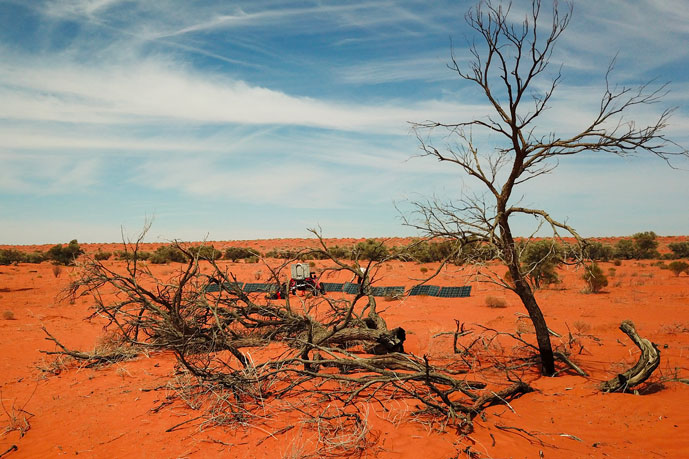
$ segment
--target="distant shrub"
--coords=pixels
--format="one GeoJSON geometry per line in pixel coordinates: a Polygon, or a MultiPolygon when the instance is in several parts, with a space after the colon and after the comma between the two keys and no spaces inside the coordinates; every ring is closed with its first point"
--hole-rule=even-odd
{"type": "Polygon", "coordinates": [[[38,264],[43,262],[46,261],[47,257],[45,253],[39,252],[33,252],[25,254],[24,255],[24,262],[29,263],[38,264]]]}
{"type": "Polygon", "coordinates": [[[0,251],[0,265],[5,265],[16,264],[24,261],[25,257],[23,253],[15,249],[4,249],[0,251]]]}
{"type": "Polygon", "coordinates": [[[558,276],[555,270],[562,260],[562,249],[555,243],[551,240],[543,240],[529,243],[524,247],[521,255],[522,269],[533,286],[538,289],[544,286],[559,282],[558,276]]]}
{"type": "Polygon", "coordinates": [[[251,263],[249,264],[258,263],[259,261],[259,257],[257,256],[252,256],[244,259],[245,263],[251,263]]]}
{"type": "Polygon", "coordinates": [[[223,254],[220,250],[215,249],[212,245],[202,245],[204,246],[193,247],[188,250],[200,259],[211,260],[217,260],[222,258],[223,254]]]}
{"type": "Polygon", "coordinates": [[[600,267],[596,263],[592,263],[591,265],[587,267],[585,272],[582,277],[586,282],[588,287],[588,291],[592,293],[597,293],[601,291],[604,286],[605,288],[608,284],[608,280],[600,267]]]}
{"type": "MultiPolygon", "coordinates": [[[[256,257],[260,254],[258,252],[252,249],[241,247],[229,247],[225,249],[224,258],[235,262],[240,259],[246,259],[252,257],[256,257]]],[[[282,258],[284,257],[278,256],[273,256],[273,258],[282,258]]],[[[277,255],[277,251],[275,251],[274,255],[277,255]]]]}
{"type": "Polygon", "coordinates": [[[80,247],[77,240],[75,238],[66,246],[59,244],[52,247],[47,253],[47,258],[56,264],[65,265],[73,265],[75,261],[80,255],[84,253],[80,247]]]}
{"type": "MultiPolygon", "coordinates": [[[[118,260],[125,261],[134,261],[134,251],[125,250],[115,251],[114,255],[118,260]]],[[[140,261],[145,260],[150,260],[152,253],[144,251],[136,251],[136,260],[140,261]]]]}
{"type": "Polygon", "coordinates": [[[154,264],[164,264],[172,262],[185,263],[188,259],[184,252],[177,247],[173,245],[159,246],[151,256],[149,261],[154,264]]]}
{"type": "Polygon", "coordinates": [[[632,236],[634,241],[635,253],[635,257],[638,259],[654,259],[659,257],[659,253],[657,249],[658,245],[658,241],[656,239],[656,234],[652,231],[646,231],[648,232],[637,233],[632,236]]]}
{"type": "Polygon", "coordinates": [[[683,272],[687,272],[688,275],[689,273],[689,263],[687,263],[683,261],[674,261],[668,264],[668,269],[676,275],[674,276],[678,276],[683,272]]]}
{"type": "Polygon", "coordinates": [[[93,256],[95,260],[100,261],[109,260],[112,256],[112,252],[102,251],[99,249],[93,256]]]}
{"type": "Polygon", "coordinates": [[[505,299],[492,296],[487,296],[485,299],[485,305],[490,308],[506,308],[507,306],[505,299]]]}
{"type": "Polygon", "coordinates": [[[682,242],[670,243],[668,246],[671,251],[674,258],[689,258],[689,242],[684,241],[686,242],[682,242]]]}
{"type": "Polygon", "coordinates": [[[585,259],[596,261],[608,261],[614,256],[615,250],[612,246],[603,244],[599,242],[593,242],[586,245],[583,250],[583,255],[585,259]]]}
{"type": "Polygon", "coordinates": [[[621,266],[622,263],[621,262],[619,259],[617,259],[613,261],[614,266],[621,266]]]}
{"type": "Polygon", "coordinates": [[[57,278],[61,275],[62,271],[62,267],[59,265],[54,265],[52,269],[53,274],[55,278],[57,278]]]}
{"type": "Polygon", "coordinates": [[[428,268],[424,266],[423,265],[420,269],[420,272],[424,274],[427,272],[428,272],[428,268]]]}
{"type": "Polygon", "coordinates": [[[352,253],[353,257],[364,260],[381,261],[389,256],[389,250],[383,243],[374,239],[367,239],[366,241],[356,244],[352,253]]]}
{"type": "Polygon", "coordinates": [[[436,262],[445,260],[456,261],[455,259],[451,260],[453,253],[457,252],[457,242],[448,240],[449,241],[432,242],[417,240],[413,240],[410,244],[394,249],[394,254],[396,258],[413,260],[422,263],[436,262]]]}
{"type": "Polygon", "coordinates": [[[636,254],[633,241],[629,239],[621,239],[616,242],[614,249],[614,258],[619,259],[634,259],[636,254]]]}

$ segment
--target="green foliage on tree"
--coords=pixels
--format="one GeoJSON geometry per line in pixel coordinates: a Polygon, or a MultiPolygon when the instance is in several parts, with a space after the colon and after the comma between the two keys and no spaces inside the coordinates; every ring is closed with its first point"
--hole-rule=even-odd
{"type": "Polygon", "coordinates": [[[635,253],[635,258],[640,259],[653,259],[659,257],[657,236],[653,231],[635,233],[632,237],[634,241],[635,253]]]}
{"type": "Polygon", "coordinates": [[[588,291],[592,293],[599,293],[602,289],[608,285],[608,280],[602,269],[594,261],[590,266],[586,267],[585,273],[582,277],[586,282],[588,287],[588,291]]]}
{"type": "Polygon", "coordinates": [[[689,263],[687,263],[683,261],[674,261],[668,264],[668,269],[673,272],[675,276],[679,276],[682,272],[687,272],[685,273],[689,274],[689,263]]]}
{"type": "Polygon", "coordinates": [[[73,265],[75,261],[80,255],[84,253],[80,247],[77,240],[75,238],[66,246],[59,244],[52,247],[47,253],[47,259],[51,260],[54,264],[65,265],[73,265]]]}

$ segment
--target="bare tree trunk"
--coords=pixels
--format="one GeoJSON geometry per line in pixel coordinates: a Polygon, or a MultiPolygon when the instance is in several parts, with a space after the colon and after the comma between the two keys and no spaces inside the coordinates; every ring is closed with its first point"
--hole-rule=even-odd
{"type": "Polygon", "coordinates": [[[542,366],[541,370],[544,375],[551,376],[555,373],[554,357],[548,328],[541,310],[537,303],[533,292],[521,271],[520,263],[515,244],[507,218],[503,218],[500,224],[502,242],[502,251],[511,276],[514,282],[514,290],[520,298],[528,313],[535,330],[542,366]]]}

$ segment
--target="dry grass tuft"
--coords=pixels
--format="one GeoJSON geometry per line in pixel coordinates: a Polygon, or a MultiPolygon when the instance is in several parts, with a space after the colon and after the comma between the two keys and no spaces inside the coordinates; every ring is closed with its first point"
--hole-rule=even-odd
{"type": "Polygon", "coordinates": [[[52,268],[52,272],[55,278],[59,278],[62,272],[62,266],[58,265],[54,265],[52,268]]]}

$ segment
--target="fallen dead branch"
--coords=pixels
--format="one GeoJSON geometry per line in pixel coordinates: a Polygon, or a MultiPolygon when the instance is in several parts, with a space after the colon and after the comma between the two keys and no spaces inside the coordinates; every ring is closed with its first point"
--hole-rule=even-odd
{"type": "MultiPolygon", "coordinates": [[[[139,243],[129,246],[126,267],[120,269],[89,259],[79,265],[81,275],[71,286],[66,298],[89,296],[94,304],[93,315],[107,319],[106,329],[117,337],[118,348],[87,352],[70,349],[45,329],[47,339],[55,344],[58,349],[43,353],[65,355],[95,365],[112,363],[147,350],[169,350],[176,356],[182,375],[171,389],[173,398],[203,413],[171,427],[168,432],[200,418],[198,430],[210,425],[257,427],[270,424],[270,419],[277,416],[285,400],[300,400],[302,413],[318,431],[322,452],[358,451],[370,433],[364,413],[372,402],[383,407],[392,403],[417,401],[417,409],[469,433],[473,427],[472,420],[490,405],[503,404],[509,407],[512,399],[532,390],[526,383],[508,377],[509,386],[505,387],[502,370],[498,369],[499,381],[490,384],[467,376],[482,371],[469,356],[473,343],[460,352],[458,340],[472,332],[457,321],[453,334],[454,347],[462,361],[421,358],[404,352],[406,332],[402,327],[391,327],[379,313],[371,292],[381,261],[369,261],[362,267],[358,259],[343,261],[337,258],[320,238],[319,258],[333,262],[325,271],[345,271],[358,277],[360,289],[353,297],[307,296],[273,300],[248,294],[235,287],[237,279],[213,260],[200,257],[201,252],[176,245],[190,260],[167,279],[159,279],[137,257],[139,243]],[[316,411],[324,405],[332,408],[326,414],[316,411]],[[211,283],[229,287],[209,289],[211,283]]],[[[277,267],[268,267],[273,280],[278,284],[290,262],[285,262],[277,267]]]]}
{"type": "Polygon", "coordinates": [[[631,320],[626,320],[621,323],[620,328],[624,333],[628,335],[641,351],[639,359],[633,367],[609,380],[604,382],[600,386],[600,390],[604,392],[625,392],[647,380],[660,363],[660,352],[656,345],[647,339],[641,337],[637,332],[635,326],[631,320]]]}

